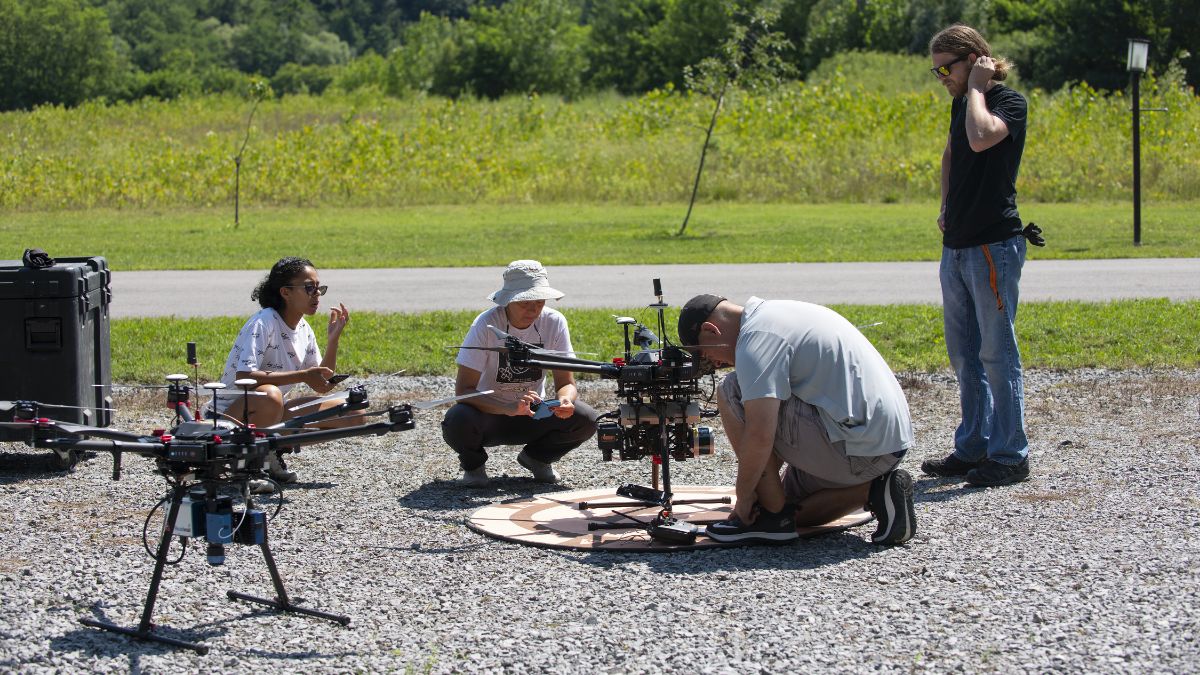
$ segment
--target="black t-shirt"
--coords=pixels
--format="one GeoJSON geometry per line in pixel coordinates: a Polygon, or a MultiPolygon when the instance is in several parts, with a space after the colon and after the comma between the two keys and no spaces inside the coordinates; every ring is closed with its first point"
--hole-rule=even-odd
{"type": "Polygon", "coordinates": [[[1005,122],[1009,135],[987,150],[977,153],[970,148],[965,128],[966,98],[955,98],[952,104],[950,131],[951,162],[945,219],[944,246],[951,248],[963,248],[1002,241],[1022,232],[1022,227],[1016,204],[1016,181],[1024,146],[1028,103],[1022,95],[1000,83],[984,93],[987,110],[1005,122]]]}

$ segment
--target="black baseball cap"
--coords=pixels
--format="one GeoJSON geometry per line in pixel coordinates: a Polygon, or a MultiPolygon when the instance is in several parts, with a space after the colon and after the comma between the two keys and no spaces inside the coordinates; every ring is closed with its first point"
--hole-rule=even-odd
{"type": "Polygon", "coordinates": [[[725,297],[709,294],[702,294],[694,297],[685,304],[680,313],[678,321],[677,332],[684,348],[693,348],[699,344],[699,328],[711,315],[720,302],[725,301],[725,297]]]}

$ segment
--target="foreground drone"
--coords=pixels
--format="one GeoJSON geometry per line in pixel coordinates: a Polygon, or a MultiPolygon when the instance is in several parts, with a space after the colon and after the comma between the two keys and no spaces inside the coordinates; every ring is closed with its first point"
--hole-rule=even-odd
{"type": "Polygon", "coordinates": [[[167,405],[176,413],[171,428],[143,435],[118,430],[60,422],[39,415],[46,406],[32,401],[0,402],[0,410],[12,411],[12,421],[0,423],[0,437],[59,452],[109,452],[114,458],[113,479],[120,479],[122,454],[131,453],[151,458],[171,489],[153,510],[167,504],[163,529],[154,558],[156,562],[139,627],[128,628],[90,619],[80,619],[85,625],[189,649],[206,655],[208,646],[154,634],[151,619],[165,565],[178,563],[183,558],[167,561],[172,537],[179,537],[184,553],[189,539],[204,539],[209,565],[223,565],[227,544],[258,545],[265,558],[277,597],[272,600],[228,590],[227,597],[262,604],[281,610],[322,617],[347,626],[351,618],[295,605],[289,599],[268,544],[266,512],[254,506],[249,482],[268,480],[265,469],[269,453],[358,436],[386,434],[415,428],[413,409],[424,409],[481,394],[386,407],[370,412],[365,386],[353,387],[326,400],[342,400],[336,406],[259,429],[213,411],[219,395],[247,398],[257,394],[255,380],[237,380],[240,391],[221,393],[225,385],[219,382],[202,385],[213,394],[212,420],[198,420],[192,409],[192,391],[185,374],[167,376],[167,405]],[[309,424],[383,416],[382,421],[328,429],[307,428],[309,424]]]}

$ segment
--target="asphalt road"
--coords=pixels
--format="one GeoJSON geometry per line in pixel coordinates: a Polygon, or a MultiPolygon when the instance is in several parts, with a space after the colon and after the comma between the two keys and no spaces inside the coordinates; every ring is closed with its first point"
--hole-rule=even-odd
{"type": "MultiPolygon", "coordinates": [[[[817,263],[599,266],[561,266],[548,268],[552,285],[566,294],[557,307],[639,307],[654,301],[651,279],[661,278],[666,303],[679,307],[695,294],[711,291],[741,302],[750,296],[796,299],[823,304],[940,304],[938,265],[934,262],[901,262],[897,263],[817,263]]],[[[1022,301],[1074,300],[1091,301],[1131,298],[1164,298],[1183,300],[1200,299],[1200,259],[1031,260],[1026,263],[1021,284],[1022,301]]],[[[340,302],[352,310],[384,312],[418,312],[439,309],[483,309],[491,305],[486,297],[501,286],[501,267],[478,268],[321,269],[321,280],[331,288],[322,305],[340,302]]],[[[251,290],[266,271],[114,271],[112,317],[195,316],[247,315],[258,307],[250,299],[251,290]]]]}

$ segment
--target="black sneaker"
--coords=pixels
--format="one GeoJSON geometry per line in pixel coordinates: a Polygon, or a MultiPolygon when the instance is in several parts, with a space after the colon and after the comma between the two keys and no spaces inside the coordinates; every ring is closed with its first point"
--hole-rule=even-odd
{"type": "Polygon", "coordinates": [[[978,466],[967,473],[966,478],[968,483],[974,486],[983,487],[1003,486],[1023,481],[1028,479],[1030,472],[1028,459],[1014,465],[1004,464],[989,459],[982,462],[978,466]]]}
{"type": "Polygon", "coordinates": [[[872,543],[892,545],[905,543],[915,534],[916,528],[913,500],[912,478],[907,471],[899,469],[890,472],[873,480],[870,486],[867,506],[878,522],[877,530],[872,535],[872,543]]]}
{"type": "Polygon", "coordinates": [[[954,454],[951,454],[944,459],[938,460],[925,460],[921,465],[922,472],[927,475],[943,477],[953,477],[966,476],[969,471],[979,466],[979,463],[967,462],[960,459],[954,454]]]}
{"type": "Polygon", "coordinates": [[[760,508],[753,524],[746,525],[735,514],[724,521],[707,525],[705,532],[709,537],[719,542],[760,543],[784,543],[798,539],[794,515],[794,508],[786,504],[782,512],[776,513],[760,508]]]}

